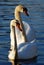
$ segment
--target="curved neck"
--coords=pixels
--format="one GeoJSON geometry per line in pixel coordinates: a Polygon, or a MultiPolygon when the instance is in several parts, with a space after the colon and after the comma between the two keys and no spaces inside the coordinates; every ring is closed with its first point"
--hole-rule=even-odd
{"type": "Polygon", "coordinates": [[[21,19],[20,12],[19,13],[16,9],[15,14],[15,19],[19,21],[20,24],[23,31],[22,32],[24,39],[24,41],[27,41],[26,34],[25,33],[24,26],[21,19]]]}
{"type": "Polygon", "coordinates": [[[20,23],[21,19],[20,12],[16,11],[15,12],[15,19],[19,21],[20,23]]]}

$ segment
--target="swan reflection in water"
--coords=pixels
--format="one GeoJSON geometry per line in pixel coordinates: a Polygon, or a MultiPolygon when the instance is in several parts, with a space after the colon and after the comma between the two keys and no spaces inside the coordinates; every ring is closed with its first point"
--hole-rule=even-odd
{"type": "MultiPolygon", "coordinates": [[[[18,52],[17,50],[18,54],[18,58],[21,59],[29,59],[37,56],[37,44],[36,46],[37,42],[38,41],[36,41],[34,32],[30,25],[26,22],[21,20],[20,11],[22,14],[22,12],[26,14],[28,16],[29,16],[27,12],[27,8],[23,7],[25,6],[19,5],[15,8],[15,19],[13,19],[10,23],[10,27],[11,31],[10,34],[11,44],[10,49],[11,49],[9,53],[8,58],[14,60],[15,58],[15,39],[14,34],[13,25],[15,27],[15,31],[17,43],[17,48],[18,52]]],[[[12,61],[12,64],[14,65],[14,61],[12,61]]]]}

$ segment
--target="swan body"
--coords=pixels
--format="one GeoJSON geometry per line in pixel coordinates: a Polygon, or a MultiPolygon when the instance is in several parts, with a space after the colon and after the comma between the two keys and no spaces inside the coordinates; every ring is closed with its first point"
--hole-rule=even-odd
{"type": "MultiPolygon", "coordinates": [[[[17,28],[15,23],[16,21],[16,20],[12,20],[10,23],[10,28],[11,30],[10,35],[11,43],[11,47],[12,51],[10,51],[8,56],[10,60],[11,59],[14,59],[15,55],[15,49],[14,51],[15,45],[14,35],[13,32],[12,25],[15,26],[16,37],[17,41],[17,47],[18,55],[19,59],[25,59],[34,58],[32,57],[37,56],[37,43],[35,37],[34,31],[33,30],[29,24],[27,22],[23,21],[22,22],[24,26],[25,31],[27,39],[27,41],[26,43],[22,34],[22,31],[21,31],[17,28]]],[[[21,19],[19,12],[20,10],[22,13],[23,9],[23,6],[21,4],[20,7],[18,5],[17,8],[15,10],[16,15],[15,13],[15,19],[17,19],[19,22],[21,19]]]]}

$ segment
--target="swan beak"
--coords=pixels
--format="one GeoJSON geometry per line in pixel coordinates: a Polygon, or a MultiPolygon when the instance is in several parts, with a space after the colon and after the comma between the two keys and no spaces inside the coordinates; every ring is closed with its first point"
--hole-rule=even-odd
{"type": "Polygon", "coordinates": [[[28,16],[29,16],[27,8],[23,8],[24,15],[25,13],[27,17],[28,16]]]}
{"type": "Polygon", "coordinates": [[[29,16],[28,12],[25,11],[26,16],[29,16]]]}

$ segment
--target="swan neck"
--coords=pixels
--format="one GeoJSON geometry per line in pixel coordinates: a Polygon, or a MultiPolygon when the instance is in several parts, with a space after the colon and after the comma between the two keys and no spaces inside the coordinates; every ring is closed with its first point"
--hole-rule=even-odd
{"type": "Polygon", "coordinates": [[[20,12],[16,11],[15,12],[15,19],[19,21],[20,22],[21,21],[21,17],[20,12]]]}

